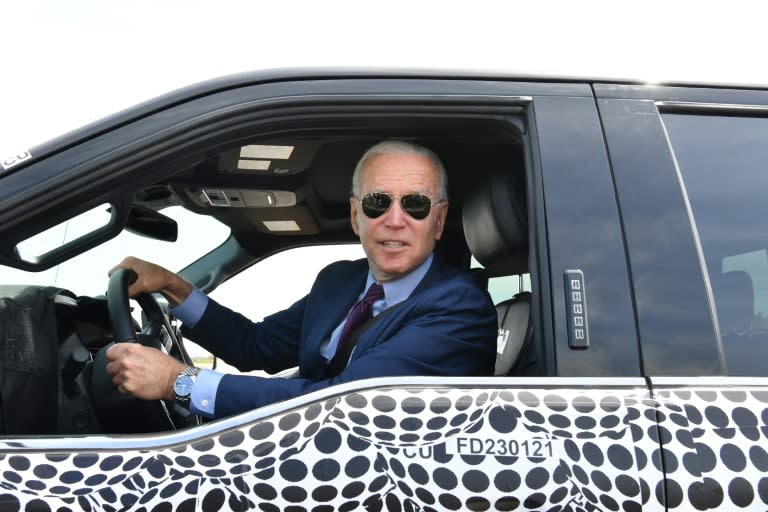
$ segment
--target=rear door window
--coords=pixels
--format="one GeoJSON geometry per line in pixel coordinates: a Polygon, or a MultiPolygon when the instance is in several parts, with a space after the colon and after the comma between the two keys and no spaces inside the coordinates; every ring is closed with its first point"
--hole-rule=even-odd
{"type": "Polygon", "coordinates": [[[768,354],[768,202],[768,117],[714,116],[683,114],[665,114],[663,119],[678,164],[700,242],[710,282],[728,373],[732,375],[768,375],[768,367],[764,364],[768,354]]]}

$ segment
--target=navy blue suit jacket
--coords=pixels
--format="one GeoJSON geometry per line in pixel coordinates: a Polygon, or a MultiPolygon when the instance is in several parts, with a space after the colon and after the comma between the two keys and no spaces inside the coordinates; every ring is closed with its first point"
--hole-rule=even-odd
{"type": "Polygon", "coordinates": [[[187,336],[241,371],[263,370],[272,373],[299,365],[299,378],[288,379],[233,375],[224,376],[217,391],[215,417],[224,417],[340,383],[372,377],[416,375],[429,376],[476,376],[493,374],[496,350],[497,318],[495,309],[486,291],[479,288],[469,275],[439,263],[436,257],[427,273],[408,299],[362,334],[347,366],[339,375],[329,379],[323,377],[327,362],[320,353],[320,347],[342,321],[364,288],[368,270],[367,259],[334,262],[319,273],[309,294],[285,310],[267,317],[261,322],[255,323],[211,300],[195,328],[184,331],[187,336]]]}

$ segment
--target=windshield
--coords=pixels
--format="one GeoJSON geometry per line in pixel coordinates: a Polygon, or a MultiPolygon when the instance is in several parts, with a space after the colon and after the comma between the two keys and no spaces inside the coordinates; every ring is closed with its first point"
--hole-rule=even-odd
{"type": "MultiPolygon", "coordinates": [[[[139,236],[126,231],[121,232],[118,236],[74,258],[43,272],[28,272],[0,265],[0,284],[49,285],[67,289],[79,295],[88,295],[92,296],[104,294],[108,283],[108,271],[127,256],[135,256],[158,264],[176,272],[187,266],[223,243],[230,236],[230,229],[212,217],[196,214],[180,206],[163,209],[162,213],[176,220],[178,224],[178,239],[174,242],[165,242],[139,236]]],[[[68,225],[71,221],[46,232],[45,236],[50,237],[49,244],[62,245],[76,237],[77,230],[68,225]]]]}

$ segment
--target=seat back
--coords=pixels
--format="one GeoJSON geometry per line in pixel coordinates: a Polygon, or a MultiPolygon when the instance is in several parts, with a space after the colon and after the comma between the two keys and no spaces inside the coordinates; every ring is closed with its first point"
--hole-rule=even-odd
{"type": "Polygon", "coordinates": [[[744,271],[730,271],[722,274],[719,280],[714,283],[714,292],[720,329],[723,335],[744,334],[751,332],[754,313],[754,288],[749,274],[744,271]]]}
{"type": "Polygon", "coordinates": [[[497,354],[494,375],[501,376],[510,374],[520,359],[520,355],[525,352],[532,340],[532,324],[530,310],[531,292],[520,292],[510,299],[501,302],[496,306],[499,324],[499,332],[497,342],[497,354]]]}
{"type": "Polygon", "coordinates": [[[61,290],[57,288],[38,286],[17,286],[5,285],[0,287],[0,435],[20,435],[51,434],[56,432],[58,403],[57,336],[57,327],[55,307],[55,297],[61,290]]]}
{"type": "Polygon", "coordinates": [[[765,365],[763,359],[754,355],[764,350],[768,343],[768,331],[755,313],[755,289],[750,275],[746,271],[736,270],[723,273],[712,282],[713,290],[725,359],[729,361],[738,361],[738,374],[729,368],[729,373],[733,375],[743,375],[754,376],[763,374],[765,365]]]}
{"type": "MultiPolygon", "coordinates": [[[[462,212],[462,223],[467,244],[474,257],[485,267],[476,276],[479,282],[485,282],[492,277],[528,273],[528,240],[527,209],[525,199],[525,188],[521,176],[511,173],[497,172],[484,180],[466,197],[462,212]]],[[[508,375],[517,367],[531,344],[533,330],[530,312],[531,292],[522,292],[496,305],[499,326],[495,375],[508,375]]]]}

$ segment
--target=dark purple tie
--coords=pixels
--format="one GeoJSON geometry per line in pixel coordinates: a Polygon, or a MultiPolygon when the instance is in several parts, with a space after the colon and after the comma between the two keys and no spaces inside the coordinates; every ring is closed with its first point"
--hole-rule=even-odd
{"type": "Polygon", "coordinates": [[[384,293],[382,285],[375,283],[371,285],[363,298],[353,306],[347,317],[337,345],[336,353],[338,353],[346,343],[355,327],[356,327],[372,317],[372,304],[384,297],[384,293]]]}

